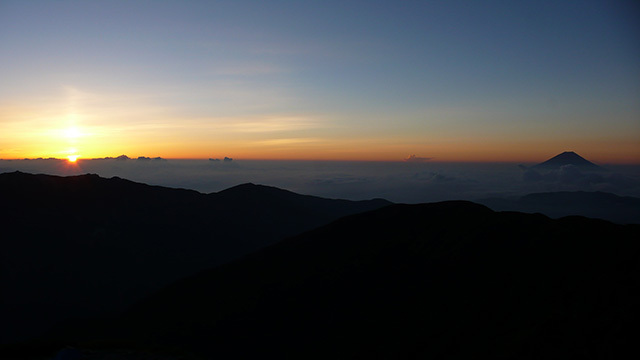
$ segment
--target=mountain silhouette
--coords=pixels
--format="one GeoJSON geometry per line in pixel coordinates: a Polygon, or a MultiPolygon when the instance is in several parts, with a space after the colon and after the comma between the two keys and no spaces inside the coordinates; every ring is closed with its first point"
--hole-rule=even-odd
{"type": "Polygon", "coordinates": [[[541,213],[554,218],[576,215],[607,220],[621,224],[640,224],[640,199],[633,197],[622,197],[614,194],[602,192],[591,192],[578,191],[574,192],[553,192],[529,194],[516,199],[498,198],[490,198],[476,201],[497,211],[517,211],[529,213],[541,213]]]}
{"type": "Polygon", "coordinates": [[[570,217],[554,220],[542,215],[492,211],[485,206],[462,201],[415,205],[394,205],[340,219],[310,232],[295,236],[238,260],[176,282],[133,306],[124,316],[112,323],[86,323],[77,328],[60,329],[55,334],[59,343],[96,344],[99,339],[115,339],[119,342],[150,348],[157,343],[207,358],[252,358],[257,357],[320,358],[617,358],[635,342],[634,331],[638,318],[640,276],[640,226],[615,224],[581,217],[570,217]]]}
{"type": "Polygon", "coordinates": [[[2,229],[0,259],[0,316],[3,324],[0,328],[0,343],[23,339],[44,331],[55,323],[77,317],[91,317],[116,313],[151,292],[176,280],[229,261],[290,236],[318,227],[344,216],[382,207],[391,204],[384,200],[360,201],[334,200],[302,195],[266,186],[247,184],[217,193],[205,194],[190,190],[151,186],[115,177],[108,179],[91,174],[65,177],[12,172],[0,174],[0,222],[2,229]]]}
{"type": "Polygon", "coordinates": [[[601,167],[585,159],[576,153],[572,151],[567,151],[553,157],[552,158],[534,166],[533,168],[538,169],[559,169],[560,167],[569,165],[578,167],[582,170],[589,170],[593,171],[600,170],[604,170],[601,167]]]}

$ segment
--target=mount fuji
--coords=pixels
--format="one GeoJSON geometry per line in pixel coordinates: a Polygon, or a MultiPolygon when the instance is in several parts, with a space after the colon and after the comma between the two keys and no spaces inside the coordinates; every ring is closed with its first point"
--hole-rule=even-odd
{"type": "Polygon", "coordinates": [[[582,170],[599,171],[605,170],[603,168],[587,160],[576,153],[572,151],[567,151],[553,157],[541,163],[534,166],[533,168],[538,169],[558,169],[563,166],[570,165],[578,167],[582,170]]]}

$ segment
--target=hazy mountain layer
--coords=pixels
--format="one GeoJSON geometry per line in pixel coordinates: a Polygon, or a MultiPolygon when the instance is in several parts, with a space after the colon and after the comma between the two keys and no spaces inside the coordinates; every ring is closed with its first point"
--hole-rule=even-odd
{"type": "Polygon", "coordinates": [[[623,197],[608,193],[600,192],[582,192],[555,192],[530,194],[516,199],[494,198],[478,200],[476,201],[498,211],[517,211],[531,213],[541,213],[551,217],[556,218],[573,215],[602,219],[622,224],[640,224],[640,199],[632,197],[623,197]]]}
{"type": "Polygon", "coordinates": [[[15,172],[0,174],[0,223],[2,230],[0,260],[0,316],[3,324],[0,328],[0,343],[26,337],[44,331],[57,321],[76,316],[91,316],[118,311],[153,290],[203,269],[220,264],[285,238],[330,222],[343,216],[381,207],[390,204],[383,200],[354,202],[305,196],[274,188],[250,184],[241,185],[225,191],[206,195],[194,191],[145,185],[118,178],[105,179],[95,175],[62,177],[15,172]]]}

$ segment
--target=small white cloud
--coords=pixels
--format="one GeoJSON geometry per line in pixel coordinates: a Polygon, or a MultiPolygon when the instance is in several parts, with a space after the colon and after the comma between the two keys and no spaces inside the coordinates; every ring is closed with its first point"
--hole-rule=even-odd
{"type": "Polygon", "coordinates": [[[414,154],[413,154],[408,157],[404,159],[404,161],[409,162],[426,162],[432,160],[432,158],[428,157],[419,157],[414,154]]]}

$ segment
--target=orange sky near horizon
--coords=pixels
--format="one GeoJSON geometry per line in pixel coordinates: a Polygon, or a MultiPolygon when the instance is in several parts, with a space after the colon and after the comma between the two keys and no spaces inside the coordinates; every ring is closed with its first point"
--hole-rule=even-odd
{"type": "Polygon", "coordinates": [[[201,159],[230,157],[235,159],[256,160],[398,161],[403,161],[411,155],[433,162],[514,162],[531,163],[540,162],[565,151],[574,151],[591,161],[602,164],[640,164],[640,145],[632,139],[625,142],[617,141],[573,141],[571,147],[560,141],[499,142],[495,140],[483,142],[476,139],[460,140],[436,140],[424,145],[419,139],[410,140],[404,139],[297,139],[244,141],[231,139],[216,141],[213,145],[207,141],[182,141],[178,139],[152,137],[145,141],[141,138],[110,142],[107,136],[77,127],[71,127],[65,129],[41,130],[34,132],[25,131],[30,139],[22,144],[16,141],[14,152],[3,151],[0,159],[47,158],[67,158],[74,155],[81,159],[115,157],[124,154],[133,158],[140,156],[174,159],[201,159]],[[35,144],[30,147],[23,144],[35,144]]]}
{"type": "MultiPolygon", "coordinates": [[[[20,112],[18,108],[11,114],[5,109],[0,114],[6,119],[16,119],[12,122],[0,123],[0,159],[45,158],[66,158],[74,155],[82,159],[112,157],[120,155],[191,159],[222,158],[226,156],[237,159],[292,160],[402,161],[411,155],[438,162],[540,162],[564,151],[573,151],[596,163],[640,164],[640,141],[631,132],[625,136],[602,134],[598,137],[578,132],[574,137],[548,136],[539,133],[529,137],[518,137],[506,131],[500,134],[483,133],[477,129],[450,131],[434,128],[430,132],[426,129],[388,129],[358,133],[328,121],[322,122],[302,117],[261,117],[250,119],[219,119],[194,125],[184,118],[153,120],[147,114],[126,113],[128,117],[142,119],[132,124],[122,123],[109,124],[108,118],[118,115],[85,108],[80,111],[76,100],[75,109],[42,109],[20,112]]],[[[147,112],[156,113],[147,108],[147,112]]]]}

